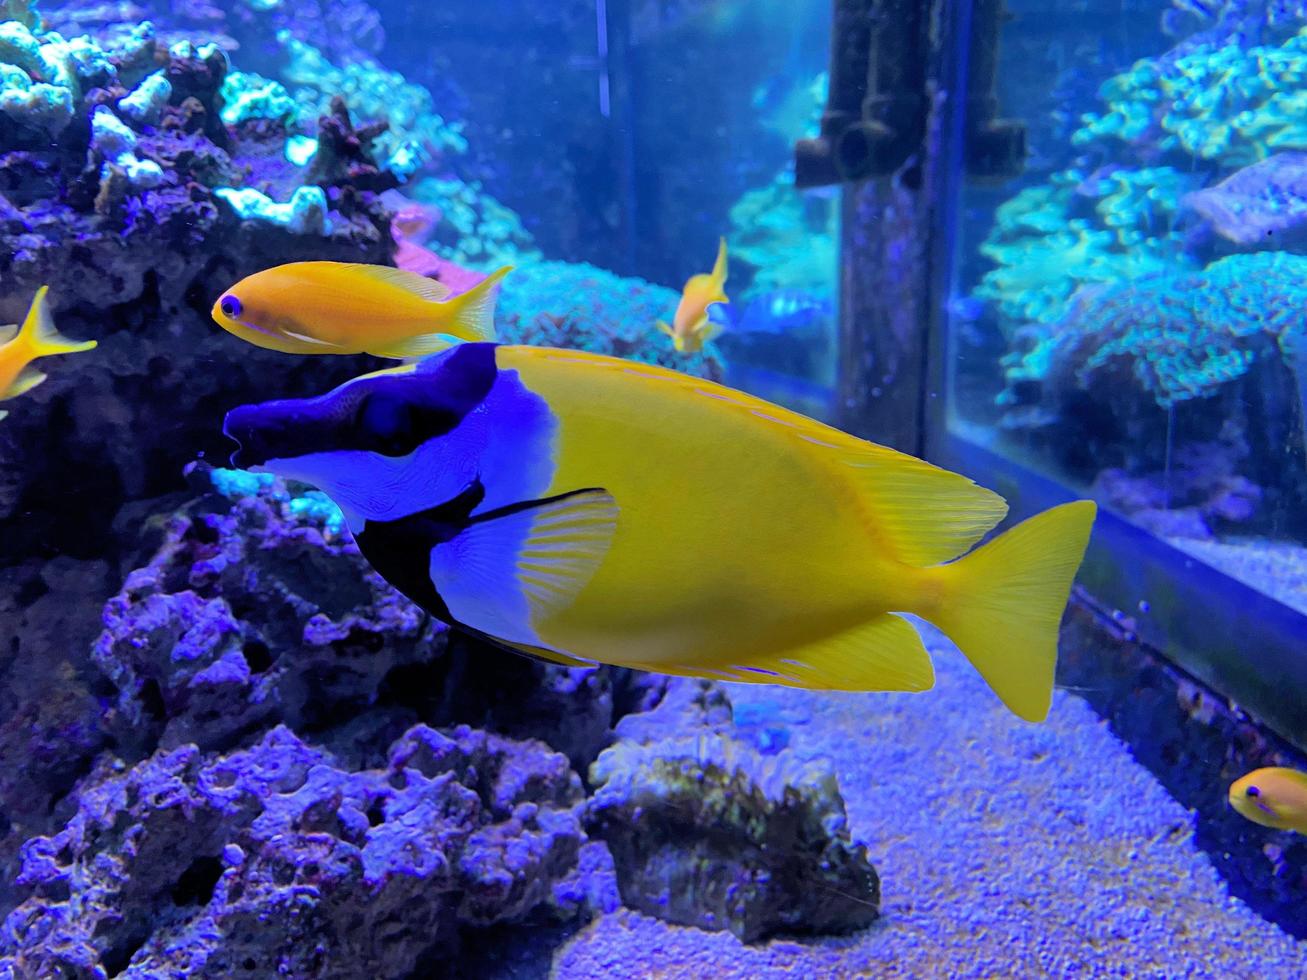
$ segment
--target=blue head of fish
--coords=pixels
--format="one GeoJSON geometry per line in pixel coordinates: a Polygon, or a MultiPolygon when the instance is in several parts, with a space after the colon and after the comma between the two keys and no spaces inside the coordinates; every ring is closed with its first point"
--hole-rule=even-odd
{"type": "Polygon", "coordinates": [[[497,370],[495,345],[468,343],[427,358],[412,369],[368,375],[348,382],[321,397],[274,401],[235,408],[226,417],[224,432],[240,446],[231,458],[234,467],[262,469],[312,485],[328,494],[343,512],[351,530],[358,534],[369,521],[378,524],[398,521],[464,497],[472,489],[476,512],[537,497],[552,480],[555,416],[542,398],[525,388],[515,372],[497,370]]]}
{"type": "Polygon", "coordinates": [[[278,463],[326,453],[371,452],[390,458],[406,457],[426,441],[452,431],[485,398],[495,380],[494,344],[464,344],[421,364],[418,370],[406,373],[368,375],[346,383],[324,395],[315,398],[277,400],[235,408],[226,415],[223,432],[239,445],[231,458],[232,466],[243,469],[266,467],[280,473],[278,463]]]}

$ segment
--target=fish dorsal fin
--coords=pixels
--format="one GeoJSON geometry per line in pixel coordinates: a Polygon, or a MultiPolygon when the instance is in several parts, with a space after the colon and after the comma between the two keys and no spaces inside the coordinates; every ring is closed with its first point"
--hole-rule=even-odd
{"type": "Polygon", "coordinates": [[[19,329],[18,324],[11,324],[9,325],[0,325],[0,346],[7,343],[17,336],[19,329]]]}
{"type": "Polygon", "coordinates": [[[672,674],[763,683],[818,690],[871,691],[925,691],[934,685],[933,666],[919,635],[909,622],[894,614],[883,614],[871,620],[801,647],[725,665],[711,664],[623,663],[624,666],[672,674]]]}
{"type": "Polygon", "coordinates": [[[719,246],[711,276],[714,283],[718,288],[720,300],[726,301],[725,293],[721,291],[727,279],[728,263],[728,253],[726,239],[722,236],[719,240],[719,246]]]}
{"type": "Polygon", "coordinates": [[[847,478],[861,505],[869,531],[890,556],[909,565],[922,566],[945,562],[965,552],[1007,515],[1007,504],[998,494],[979,486],[966,477],[889,448],[853,436],[785,408],[740,391],[658,366],[576,351],[539,348],[514,348],[544,359],[582,361],[588,368],[641,376],[684,390],[689,396],[710,398],[726,410],[747,414],[786,431],[801,451],[820,458],[847,478]]]}
{"type": "Polygon", "coordinates": [[[431,580],[456,621],[515,646],[549,648],[537,635],[538,624],[572,603],[598,569],[607,554],[617,526],[618,507],[612,496],[602,489],[585,489],[548,500],[507,507],[476,518],[452,539],[433,548],[430,563],[431,580]]]}
{"type": "Polygon", "coordinates": [[[0,393],[0,398],[8,399],[17,397],[31,390],[46,380],[48,376],[30,365],[23,368],[9,387],[0,393]]]}
{"type": "Polygon", "coordinates": [[[450,288],[439,281],[406,270],[385,266],[361,264],[356,264],[355,268],[361,276],[382,284],[401,289],[419,298],[429,302],[441,302],[447,300],[451,292],[450,288]]]}

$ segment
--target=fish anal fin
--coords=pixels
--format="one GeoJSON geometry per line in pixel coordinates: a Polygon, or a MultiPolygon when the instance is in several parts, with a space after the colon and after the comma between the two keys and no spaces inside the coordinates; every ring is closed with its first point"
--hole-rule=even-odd
{"type": "Polygon", "coordinates": [[[448,286],[438,281],[411,271],[386,266],[359,264],[355,266],[360,275],[380,283],[401,289],[419,298],[429,302],[441,302],[447,300],[451,292],[448,286]]]}
{"type": "Polygon", "coordinates": [[[432,550],[430,566],[431,579],[455,620],[513,646],[548,647],[536,632],[539,624],[572,603],[598,569],[607,553],[617,526],[618,508],[612,496],[601,489],[587,489],[547,500],[512,506],[474,518],[462,532],[432,550]]]}
{"type": "Polygon", "coordinates": [[[623,662],[623,666],[663,673],[771,684],[817,690],[920,692],[930,689],[934,683],[933,665],[918,633],[908,621],[894,614],[883,614],[869,621],[800,647],[735,663],[677,664],[623,662]]]}
{"type": "Polygon", "coordinates": [[[0,399],[8,399],[17,397],[31,390],[46,380],[48,375],[37,370],[29,365],[23,369],[7,389],[0,393],[0,399]]]}
{"type": "Polygon", "coordinates": [[[399,359],[422,358],[441,352],[464,341],[452,335],[440,333],[432,333],[415,336],[387,345],[383,348],[369,348],[368,352],[376,356],[399,359]]]}

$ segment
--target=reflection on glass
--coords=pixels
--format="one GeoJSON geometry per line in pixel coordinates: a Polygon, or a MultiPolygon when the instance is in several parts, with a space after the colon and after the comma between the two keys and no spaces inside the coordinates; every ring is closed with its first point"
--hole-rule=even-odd
{"type": "Polygon", "coordinates": [[[1307,12],[1300,5],[1176,3],[1159,21],[1156,10],[1123,10],[1115,4],[1066,4],[1056,18],[1042,5],[1020,3],[1003,39],[1003,106],[1030,126],[1031,159],[1021,180],[1000,188],[971,188],[965,204],[960,292],[950,300],[955,430],[1000,448],[1082,489],[1177,546],[1307,611],[1307,526],[1304,428],[1307,340],[1303,284],[1307,282],[1307,142],[1302,82],[1307,76],[1307,12]]]}

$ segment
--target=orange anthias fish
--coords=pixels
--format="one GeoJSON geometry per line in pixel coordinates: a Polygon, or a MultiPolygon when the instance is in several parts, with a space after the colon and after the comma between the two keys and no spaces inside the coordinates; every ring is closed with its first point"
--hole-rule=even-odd
{"type": "Polygon", "coordinates": [[[672,338],[676,351],[684,353],[699,352],[705,342],[712,339],[720,330],[720,325],[710,319],[708,309],[713,303],[729,303],[724,287],[727,276],[727,243],[722,237],[712,273],[693,275],[686,283],[671,326],[663,321],[658,321],[658,329],[672,338]]]}
{"type": "Polygon", "coordinates": [[[1229,804],[1246,819],[1263,826],[1307,834],[1307,773],[1284,767],[1261,768],[1246,775],[1231,785],[1229,792],[1229,804]]]}
{"type": "Polygon", "coordinates": [[[294,354],[369,354],[398,359],[423,356],[447,348],[451,341],[482,341],[495,339],[494,314],[497,283],[513,269],[504,266],[467,291],[454,297],[447,285],[414,273],[385,266],[318,261],[281,265],[249,276],[224,293],[214,304],[211,315],[223,329],[259,347],[294,354]]]}
{"type": "MultiPolygon", "coordinates": [[[[62,336],[55,329],[47,301],[48,286],[43,286],[37,291],[21,329],[16,325],[0,326],[0,401],[12,399],[30,390],[46,380],[47,375],[32,367],[31,362],[40,357],[85,351],[97,347],[97,341],[76,342],[62,336]]],[[[0,420],[8,414],[0,409],[0,420]]]]}

